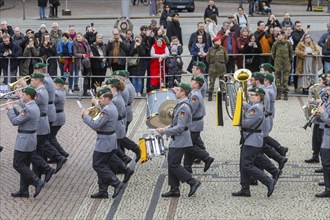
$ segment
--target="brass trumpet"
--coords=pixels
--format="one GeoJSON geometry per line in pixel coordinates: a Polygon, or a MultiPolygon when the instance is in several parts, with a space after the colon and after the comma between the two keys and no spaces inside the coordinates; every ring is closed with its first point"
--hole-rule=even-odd
{"type": "MultiPolygon", "coordinates": [[[[0,98],[4,98],[2,97],[15,93],[17,91],[19,91],[25,88],[26,87],[17,88],[19,85],[20,87],[19,80],[18,80],[12,83],[8,83],[8,85],[12,91],[10,92],[0,94],[0,98]]],[[[31,79],[31,77],[29,76],[24,76],[24,77],[20,79],[22,79],[27,82],[27,81],[31,79]]]]}

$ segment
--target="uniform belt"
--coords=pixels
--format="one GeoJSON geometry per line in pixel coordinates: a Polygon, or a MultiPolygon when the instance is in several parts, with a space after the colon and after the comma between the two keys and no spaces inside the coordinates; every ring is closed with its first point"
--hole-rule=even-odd
{"type": "Polygon", "coordinates": [[[330,126],[329,125],[325,125],[325,128],[330,128],[330,126]]]}
{"type": "Polygon", "coordinates": [[[246,132],[257,133],[261,133],[262,130],[251,129],[247,128],[242,128],[242,131],[246,132]]]}
{"type": "MultiPolygon", "coordinates": [[[[171,135],[171,137],[174,141],[175,139],[175,135],[171,135]]],[[[185,127],[184,131],[187,131],[188,129],[188,127],[185,127]]]]}
{"type": "Polygon", "coordinates": [[[127,104],[127,106],[131,106],[132,103],[128,103],[130,104],[127,104]]]}
{"type": "Polygon", "coordinates": [[[192,121],[198,121],[203,119],[203,116],[200,116],[202,117],[192,118],[192,121]]]}
{"type": "Polygon", "coordinates": [[[265,116],[266,117],[272,116],[272,113],[266,113],[265,116]]]}
{"type": "Polygon", "coordinates": [[[64,111],[65,110],[56,110],[56,113],[60,113],[64,111]]]}
{"type": "Polygon", "coordinates": [[[41,112],[40,117],[46,117],[47,115],[47,113],[42,113],[41,112]]]}
{"type": "Polygon", "coordinates": [[[35,131],[37,130],[22,130],[18,129],[18,133],[32,134],[37,132],[35,131]]]}
{"type": "Polygon", "coordinates": [[[97,131],[97,134],[104,135],[111,135],[115,133],[115,131],[106,132],[102,131],[97,131]]]}
{"type": "Polygon", "coordinates": [[[54,102],[48,102],[49,105],[54,104],[54,102]]]}
{"type": "Polygon", "coordinates": [[[125,118],[127,116],[119,116],[117,120],[121,120],[125,118]]]}

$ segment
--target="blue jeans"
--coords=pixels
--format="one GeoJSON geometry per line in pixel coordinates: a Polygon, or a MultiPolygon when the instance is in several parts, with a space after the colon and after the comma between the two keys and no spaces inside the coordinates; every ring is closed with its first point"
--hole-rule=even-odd
{"type": "Polygon", "coordinates": [[[136,93],[139,93],[137,92],[141,93],[142,89],[142,82],[143,78],[137,78],[133,77],[135,78],[131,78],[131,81],[135,89],[136,93]]]}
{"type": "MultiPolygon", "coordinates": [[[[78,86],[79,74],[79,68],[77,68],[75,61],[72,65],[72,72],[70,72],[69,79],[69,89],[71,89],[72,91],[73,87],[74,87],[78,86]]],[[[64,74],[64,64],[59,62],[59,66],[61,73],[62,78],[65,82],[68,75],[64,74]]]]}
{"type": "Polygon", "coordinates": [[[324,62],[324,71],[322,72],[326,72],[325,73],[330,70],[330,62],[324,62]]]}
{"type": "Polygon", "coordinates": [[[39,7],[39,13],[40,19],[43,19],[45,16],[45,11],[46,7],[39,7]]]}

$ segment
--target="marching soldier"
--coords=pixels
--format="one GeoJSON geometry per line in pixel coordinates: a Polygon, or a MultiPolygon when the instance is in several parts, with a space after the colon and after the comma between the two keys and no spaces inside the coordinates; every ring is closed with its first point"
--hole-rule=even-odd
{"type": "Polygon", "coordinates": [[[321,156],[323,171],[324,182],[325,186],[325,190],[322,193],[318,193],[314,196],[321,198],[328,197],[329,199],[330,195],[330,97],[330,81],[327,82],[327,88],[326,86],[328,98],[325,104],[317,109],[317,111],[320,115],[320,118],[325,124],[323,136],[323,139],[321,147],[321,156]]]}
{"type": "Polygon", "coordinates": [[[22,97],[22,101],[25,104],[23,109],[20,113],[14,108],[12,103],[7,103],[6,107],[8,111],[7,115],[13,126],[18,126],[18,134],[16,140],[14,153],[13,166],[20,175],[20,188],[18,192],[10,193],[14,197],[22,197],[29,198],[29,193],[28,189],[29,185],[34,185],[36,189],[33,196],[36,197],[40,192],[44,185],[44,182],[30,169],[30,165],[32,161],[32,158],[37,146],[37,140],[36,133],[38,122],[40,117],[40,113],[39,109],[34,100],[36,96],[36,91],[31,87],[26,87],[23,91],[22,97]]]}
{"type": "MultiPolygon", "coordinates": [[[[304,161],[307,163],[319,163],[319,156],[322,143],[322,139],[324,130],[323,128],[320,128],[320,124],[322,123],[319,118],[314,117],[313,122],[312,120],[313,125],[312,138],[312,146],[313,154],[311,158],[304,161]]],[[[320,74],[319,76],[319,80],[320,84],[318,85],[314,85],[310,87],[309,92],[308,101],[309,105],[313,105],[318,106],[322,101],[326,99],[327,94],[326,85],[327,81],[326,80],[326,74],[320,74]],[[316,98],[319,97],[319,99],[316,98]]]]}
{"type": "Polygon", "coordinates": [[[208,101],[212,101],[212,95],[214,91],[214,86],[216,78],[219,77],[220,79],[224,79],[223,78],[226,73],[226,65],[229,59],[228,55],[225,48],[221,46],[221,38],[218,36],[213,39],[214,46],[213,44],[213,46],[209,48],[206,58],[206,60],[209,65],[209,78],[210,84],[209,82],[208,97],[208,101]]]}
{"type": "Polygon", "coordinates": [[[66,122],[66,118],[64,110],[66,95],[66,93],[64,89],[64,81],[60,78],[58,77],[54,79],[54,81],[56,90],[55,91],[55,100],[54,102],[56,110],[56,118],[54,122],[52,124],[49,135],[48,140],[51,145],[55,146],[57,150],[62,156],[66,157],[70,156],[69,155],[63,148],[58,141],[56,137],[58,132],[65,123],[66,122]]]}
{"type": "MultiPolygon", "coordinates": [[[[123,89],[126,87],[123,81],[121,81],[118,79],[112,78],[114,79],[107,80],[106,84],[111,86],[110,87],[112,93],[113,93],[114,97],[114,101],[113,101],[116,106],[118,110],[122,115],[122,119],[124,124],[125,129],[126,128],[127,111],[127,105],[125,105],[125,100],[124,102],[124,106],[122,106],[122,102],[121,101],[117,102],[120,98],[114,94],[119,92],[121,93],[118,94],[123,95],[125,90],[126,91],[128,95],[129,94],[128,90],[123,89]]],[[[126,135],[126,129],[124,131],[123,133],[123,137],[120,135],[122,138],[118,138],[118,144],[124,153],[124,148],[125,148],[134,152],[136,156],[135,161],[136,162],[140,161],[140,157],[141,155],[140,150],[136,143],[129,139],[126,135]]],[[[126,73],[122,71],[118,71],[118,74],[126,74],[126,73]]],[[[124,97],[122,95],[122,99],[124,100],[124,97]]]]}
{"type": "Polygon", "coordinates": [[[162,135],[164,134],[171,137],[169,148],[168,157],[168,179],[170,187],[170,191],[161,195],[163,197],[180,197],[180,192],[179,188],[180,182],[184,183],[188,183],[190,186],[190,191],[187,197],[191,197],[197,190],[201,186],[201,182],[192,177],[192,174],[187,171],[181,164],[182,157],[193,145],[191,139],[190,133],[188,129],[192,121],[192,116],[191,107],[188,102],[188,98],[187,97],[191,89],[189,85],[184,83],[180,83],[177,91],[176,92],[176,96],[179,101],[173,112],[173,120],[171,125],[164,128],[157,128],[157,132],[162,135]]]}
{"type": "Polygon", "coordinates": [[[108,198],[108,186],[110,185],[114,187],[114,192],[111,198],[115,198],[120,192],[123,186],[123,184],[116,176],[112,171],[110,167],[111,156],[117,148],[116,135],[115,129],[118,116],[118,112],[115,105],[111,102],[112,98],[112,94],[108,88],[103,88],[97,92],[100,98],[100,104],[102,108],[98,118],[94,121],[88,114],[90,113],[84,109],[82,111],[83,118],[84,123],[97,132],[97,136],[95,148],[93,155],[93,168],[96,172],[98,176],[99,191],[91,196],[91,198],[108,198]]]}
{"type": "MultiPolygon", "coordinates": [[[[44,75],[44,86],[48,93],[48,107],[47,114],[49,123],[50,131],[49,136],[48,134],[47,139],[45,142],[46,147],[49,148],[56,148],[54,149],[58,151],[58,153],[65,157],[69,156],[63,152],[59,152],[59,149],[57,149],[58,145],[49,146],[51,145],[51,141],[50,139],[54,140],[54,133],[57,132],[53,129],[57,129],[52,126],[53,123],[56,119],[56,110],[54,102],[55,100],[55,85],[53,80],[49,74],[46,69],[46,64],[45,64],[41,62],[40,63],[36,63],[33,67],[35,71],[44,75]]],[[[53,159],[54,162],[56,162],[56,158],[55,160],[53,159]]],[[[64,158],[61,159],[64,160],[64,158]]],[[[56,144],[59,142],[55,143],[56,144]]]]}
{"type": "Polygon", "coordinates": [[[256,158],[262,159],[263,156],[266,161],[267,158],[261,154],[263,143],[263,133],[262,131],[264,118],[263,105],[262,103],[264,98],[265,92],[262,88],[253,88],[249,90],[249,98],[251,105],[245,105],[245,117],[243,118],[241,127],[242,131],[242,143],[240,161],[240,171],[241,179],[240,177],[241,190],[231,194],[234,196],[238,196],[249,197],[251,196],[249,188],[250,184],[250,178],[252,177],[267,186],[268,191],[267,196],[271,196],[275,188],[276,180],[267,176],[266,174],[255,165],[256,158]]]}
{"type": "Polygon", "coordinates": [[[206,65],[202,62],[198,61],[195,61],[193,64],[192,72],[193,76],[198,77],[202,77],[204,81],[204,82],[201,88],[200,89],[201,94],[203,98],[203,100],[206,96],[206,92],[208,91],[208,82],[204,75],[205,69],[206,69],[206,65]]]}
{"type": "Polygon", "coordinates": [[[205,162],[204,172],[206,172],[214,161],[214,158],[210,157],[208,153],[205,149],[201,148],[197,145],[199,139],[202,142],[200,135],[201,131],[203,131],[204,123],[203,119],[206,113],[205,110],[205,105],[200,90],[204,82],[204,77],[197,77],[193,76],[191,80],[191,84],[190,85],[192,89],[188,96],[189,103],[192,108],[192,122],[189,128],[190,133],[192,141],[193,147],[190,148],[188,152],[185,153],[184,158],[184,168],[192,174],[192,165],[195,157],[199,158],[205,162]]]}
{"type": "Polygon", "coordinates": [[[275,77],[274,72],[275,70],[273,66],[269,63],[264,63],[259,66],[260,71],[259,69],[260,73],[267,74],[265,73],[269,73],[272,74],[274,77],[273,84],[272,82],[272,87],[274,91],[275,96],[277,96],[277,90],[276,83],[274,83],[275,81],[275,77]]]}

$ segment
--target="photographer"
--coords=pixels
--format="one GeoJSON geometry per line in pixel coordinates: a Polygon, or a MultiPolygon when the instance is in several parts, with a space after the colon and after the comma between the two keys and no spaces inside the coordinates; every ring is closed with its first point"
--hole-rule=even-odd
{"type": "MultiPolygon", "coordinates": [[[[274,41],[273,34],[272,36],[272,32],[269,27],[270,26],[266,26],[264,22],[260,20],[257,24],[258,26],[258,27],[254,34],[255,34],[256,38],[256,42],[260,44],[261,46],[261,50],[262,54],[270,54],[272,45],[274,41]]],[[[271,63],[271,56],[267,55],[260,57],[260,63],[271,63]]]]}
{"type": "Polygon", "coordinates": [[[89,45],[93,44],[96,40],[96,35],[98,34],[95,29],[94,27],[94,23],[89,24],[91,25],[86,26],[86,32],[84,36],[84,37],[87,41],[89,45]]]}
{"type": "Polygon", "coordinates": [[[125,37],[128,31],[134,32],[133,31],[133,24],[129,19],[128,17],[124,18],[126,19],[120,23],[120,26],[119,23],[121,18],[119,17],[118,16],[117,20],[114,25],[114,28],[118,29],[120,31],[120,35],[124,37],[125,37]]]}
{"type": "MultiPolygon", "coordinates": [[[[47,33],[43,35],[41,41],[41,45],[39,49],[40,54],[39,55],[43,60],[46,64],[48,58],[51,57],[56,56],[57,53],[55,45],[52,41],[51,43],[50,35],[47,33]]],[[[56,76],[57,74],[57,63],[56,59],[49,59],[48,62],[48,67],[47,72],[52,76],[56,76]]]]}
{"type": "MultiPolygon", "coordinates": [[[[28,39],[28,43],[27,43],[23,52],[23,57],[39,57],[39,50],[37,42],[33,35],[28,39]]],[[[33,73],[33,67],[39,60],[40,59],[27,58],[22,61],[22,67],[21,74],[22,76],[29,75],[33,73]]]]}
{"type": "MultiPolygon", "coordinates": [[[[104,77],[99,77],[101,76],[105,76],[106,72],[106,67],[107,69],[106,62],[106,58],[95,58],[91,59],[91,65],[92,75],[95,76],[100,76],[96,78],[92,78],[92,85],[97,82],[98,82],[100,86],[104,80],[104,77]]],[[[103,39],[103,35],[101,34],[97,34],[96,38],[96,42],[95,42],[91,45],[91,49],[94,56],[99,57],[104,57],[106,53],[106,44],[104,44],[103,39]]]]}

